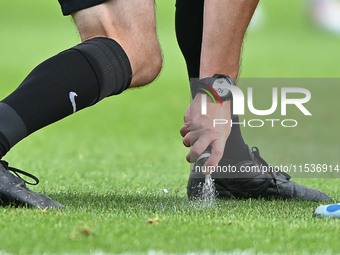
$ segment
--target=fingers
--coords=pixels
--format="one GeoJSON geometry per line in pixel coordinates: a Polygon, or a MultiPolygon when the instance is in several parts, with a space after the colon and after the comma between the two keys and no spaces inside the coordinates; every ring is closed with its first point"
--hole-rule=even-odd
{"type": "Polygon", "coordinates": [[[217,166],[223,155],[225,146],[225,141],[221,139],[219,140],[215,140],[215,141],[211,143],[211,155],[207,161],[206,160],[205,166],[217,166]]]}
{"type": "Polygon", "coordinates": [[[188,162],[192,163],[196,161],[202,153],[206,150],[209,145],[211,141],[207,137],[203,136],[201,136],[196,142],[191,141],[192,145],[189,153],[186,158],[188,162]]]}
{"type": "Polygon", "coordinates": [[[196,142],[200,137],[200,131],[196,131],[198,130],[194,131],[190,131],[184,136],[183,140],[183,144],[187,147],[189,147],[196,143],[196,142]]]}
{"type": "Polygon", "coordinates": [[[183,139],[183,143],[185,147],[190,147],[191,145],[191,141],[190,143],[191,139],[190,138],[191,134],[190,136],[191,133],[190,132],[186,134],[183,139]]]}
{"type": "Polygon", "coordinates": [[[180,133],[182,137],[185,137],[190,131],[190,106],[187,110],[186,114],[184,116],[184,123],[180,130],[180,133]]]}
{"type": "Polygon", "coordinates": [[[190,132],[190,127],[189,123],[185,123],[185,125],[184,123],[180,130],[180,133],[183,138],[190,132]]]}
{"type": "Polygon", "coordinates": [[[229,136],[231,131],[231,127],[219,125],[220,126],[213,126],[214,120],[219,118],[230,119],[230,102],[227,101],[222,105],[212,103],[208,105],[210,115],[201,115],[201,104],[200,97],[196,97],[191,103],[184,117],[184,123],[180,130],[180,133],[183,138],[183,144],[187,147],[191,147],[189,152],[186,157],[187,161],[191,163],[195,163],[202,153],[211,145],[211,155],[205,164],[205,166],[217,166],[223,155],[225,145],[226,141],[229,136]]]}

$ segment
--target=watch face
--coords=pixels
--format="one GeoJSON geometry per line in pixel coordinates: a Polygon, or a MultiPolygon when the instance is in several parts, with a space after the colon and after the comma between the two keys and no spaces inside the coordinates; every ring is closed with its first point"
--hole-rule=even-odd
{"type": "Polygon", "coordinates": [[[227,80],[223,78],[219,78],[215,80],[212,86],[216,91],[221,98],[227,96],[230,91],[227,86],[227,85],[231,85],[227,82],[227,80]]]}

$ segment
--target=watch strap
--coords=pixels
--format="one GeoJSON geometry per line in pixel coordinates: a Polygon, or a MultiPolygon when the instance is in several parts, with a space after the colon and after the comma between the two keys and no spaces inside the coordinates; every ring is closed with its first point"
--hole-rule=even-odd
{"type": "Polygon", "coordinates": [[[230,77],[222,74],[215,74],[214,76],[201,79],[191,79],[190,81],[190,85],[192,97],[194,99],[197,93],[202,93],[207,94],[211,97],[213,97],[216,101],[220,101],[221,99],[213,87],[213,83],[217,80],[215,79],[223,78],[227,79],[230,84],[235,85],[235,84],[230,77]]]}
{"type": "Polygon", "coordinates": [[[208,78],[200,79],[191,79],[190,82],[190,86],[191,90],[192,98],[196,98],[195,97],[197,93],[202,93],[207,94],[207,91],[211,93],[212,93],[212,85],[215,80],[215,78],[211,77],[206,77],[208,78]]]}

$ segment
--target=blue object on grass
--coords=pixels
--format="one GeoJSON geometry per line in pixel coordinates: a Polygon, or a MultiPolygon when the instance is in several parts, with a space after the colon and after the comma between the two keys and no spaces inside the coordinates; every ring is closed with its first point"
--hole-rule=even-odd
{"type": "Polygon", "coordinates": [[[337,204],[322,205],[318,206],[315,211],[314,214],[315,216],[319,217],[336,218],[340,218],[340,203],[335,203],[337,204]]]}

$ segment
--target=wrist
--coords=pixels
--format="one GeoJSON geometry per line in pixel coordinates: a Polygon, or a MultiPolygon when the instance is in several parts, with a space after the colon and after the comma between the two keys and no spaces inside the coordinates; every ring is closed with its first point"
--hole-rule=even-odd
{"type": "Polygon", "coordinates": [[[229,77],[234,81],[236,81],[239,75],[239,66],[238,64],[234,66],[232,66],[228,65],[228,69],[227,67],[228,72],[225,72],[226,68],[223,68],[223,70],[215,68],[209,68],[206,70],[200,70],[200,78],[211,77],[215,75],[216,74],[222,74],[229,77]]]}
{"type": "Polygon", "coordinates": [[[233,80],[228,76],[220,74],[215,74],[211,77],[207,77],[202,79],[191,79],[190,84],[191,92],[193,99],[199,93],[208,95],[208,97],[212,99],[212,101],[221,103],[223,102],[232,100],[232,91],[235,84],[233,80]]]}

